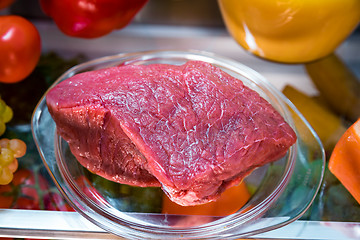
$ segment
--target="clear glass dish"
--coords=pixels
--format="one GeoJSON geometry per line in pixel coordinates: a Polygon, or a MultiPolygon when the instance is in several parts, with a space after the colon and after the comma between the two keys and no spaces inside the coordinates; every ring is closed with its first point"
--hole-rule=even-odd
{"type": "Polygon", "coordinates": [[[105,57],[77,65],[66,72],[55,82],[53,86],[77,73],[118,65],[133,64],[151,64],[155,63],[182,64],[189,60],[199,60],[209,62],[241,80],[248,86],[256,91],[273,105],[296,132],[298,139],[296,143],[291,147],[286,156],[271,164],[266,165],[257,169],[244,180],[254,189],[253,194],[248,202],[234,214],[222,216],[174,215],[148,211],[129,211],[120,209],[123,200],[121,196],[116,198],[112,197],[110,191],[104,191],[104,187],[91,181],[87,170],[80,165],[71,153],[67,144],[56,132],[56,126],[49,113],[45,101],[46,93],[34,111],[32,122],[33,135],[40,154],[46,167],[58,188],[76,211],[95,224],[109,232],[122,237],[133,239],[172,239],[176,238],[193,239],[217,239],[246,237],[279,228],[301,217],[311,205],[319,189],[323,177],[325,166],[325,158],[322,145],[315,133],[306,121],[289,100],[284,97],[281,93],[259,74],[250,68],[232,60],[206,52],[192,51],[153,51],[147,52],[128,53],[105,57]]]}

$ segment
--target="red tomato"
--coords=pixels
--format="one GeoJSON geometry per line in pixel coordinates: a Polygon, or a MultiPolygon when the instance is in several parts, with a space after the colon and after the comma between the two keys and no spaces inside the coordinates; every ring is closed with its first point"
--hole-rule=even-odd
{"type": "Polygon", "coordinates": [[[25,169],[19,169],[16,173],[15,171],[13,182],[12,181],[13,186],[20,186],[20,195],[17,199],[13,207],[17,209],[33,209],[35,210],[40,209],[40,197],[38,194],[38,188],[43,191],[47,190],[49,186],[46,180],[40,175],[35,176],[33,172],[29,170],[25,169]]]}
{"type": "Polygon", "coordinates": [[[20,169],[14,173],[14,177],[13,181],[9,184],[5,185],[0,185],[0,208],[26,209],[37,210],[41,209],[44,210],[70,211],[74,211],[70,205],[65,201],[59,193],[51,192],[49,190],[50,185],[44,177],[38,173],[36,175],[34,172],[27,169],[20,169]]]}
{"type": "Polygon", "coordinates": [[[7,185],[0,185],[0,209],[3,208],[10,208],[14,200],[14,196],[11,195],[12,188],[9,184],[7,185]]]}
{"type": "Polygon", "coordinates": [[[25,169],[20,169],[14,173],[14,177],[13,181],[9,184],[0,186],[0,208],[28,209],[40,209],[40,202],[41,200],[38,192],[39,190],[46,191],[49,187],[48,183],[45,178],[40,175],[39,174],[35,176],[33,172],[29,170],[25,169]]]}
{"type": "Polygon", "coordinates": [[[50,192],[43,196],[44,206],[44,208],[47,210],[66,211],[75,211],[65,200],[60,194],[52,192],[50,192]]]}
{"type": "Polygon", "coordinates": [[[19,82],[25,78],[33,71],[39,60],[41,52],[41,43],[40,36],[35,26],[31,22],[20,16],[9,15],[7,16],[0,16],[0,82],[11,83],[19,82]]]}

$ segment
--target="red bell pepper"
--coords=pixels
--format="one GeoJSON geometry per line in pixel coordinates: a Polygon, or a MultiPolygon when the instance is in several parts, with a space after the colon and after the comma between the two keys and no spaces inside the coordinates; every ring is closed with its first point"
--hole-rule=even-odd
{"type": "Polygon", "coordinates": [[[116,29],[120,29],[128,25],[133,18],[142,7],[146,4],[148,0],[40,0],[41,7],[45,13],[53,19],[60,30],[67,35],[82,38],[95,38],[103,36],[111,32],[116,29]]]}

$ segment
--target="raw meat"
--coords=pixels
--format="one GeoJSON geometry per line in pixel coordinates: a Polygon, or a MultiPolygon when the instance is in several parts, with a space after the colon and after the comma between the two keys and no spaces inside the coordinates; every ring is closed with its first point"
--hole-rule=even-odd
{"type": "Polygon", "coordinates": [[[62,82],[49,91],[46,98],[49,110],[56,124],[59,134],[68,142],[72,152],[81,164],[93,172],[113,181],[138,186],[161,186],[168,196],[175,202],[182,205],[196,205],[215,200],[226,188],[238,183],[255,168],[276,160],[285,155],[290,146],[296,141],[296,134],[276,110],[256,92],[244,86],[242,82],[208,63],[197,61],[190,61],[180,66],[162,64],[144,65],[128,65],[82,73],[74,76],[62,82]]]}

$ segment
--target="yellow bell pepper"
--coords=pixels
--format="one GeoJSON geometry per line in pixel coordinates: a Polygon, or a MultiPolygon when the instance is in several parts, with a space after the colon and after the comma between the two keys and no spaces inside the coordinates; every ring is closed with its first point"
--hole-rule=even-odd
{"type": "Polygon", "coordinates": [[[275,61],[293,63],[306,62],[321,58],[331,53],[355,28],[360,20],[360,0],[250,0],[218,0],[221,12],[226,26],[230,33],[241,46],[258,56],[275,61]]]}

